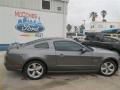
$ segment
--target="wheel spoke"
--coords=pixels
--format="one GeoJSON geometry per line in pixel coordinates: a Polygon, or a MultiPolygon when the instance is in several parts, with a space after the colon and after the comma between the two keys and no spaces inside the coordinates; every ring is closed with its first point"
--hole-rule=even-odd
{"type": "Polygon", "coordinates": [[[30,68],[28,68],[28,71],[34,71],[34,69],[30,68]]]}
{"type": "Polygon", "coordinates": [[[40,71],[36,71],[36,72],[39,77],[42,73],[40,71]]]}
{"type": "Polygon", "coordinates": [[[104,66],[107,67],[108,67],[108,63],[104,63],[104,66]]]}
{"type": "Polygon", "coordinates": [[[41,70],[42,68],[41,64],[40,66],[37,66],[36,70],[41,70]]]}
{"type": "Polygon", "coordinates": [[[106,68],[105,67],[101,67],[101,70],[106,70],[106,68]]]}
{"type": "Polygon", "coordinates": [[[107,67],[109,68],[113,67],[113,64],[111,64],[107,67]]]}
{"type": "Polygon", "coordinates": [[[106,76],[107,75],[109,71],[108,70],[107,68],[105,71],[106,76]]]}
{"type": "Polygon", "coordinates": [[[109,71],[112,72],[114,71],[114,68],[110,69],[112,68],[108,68],[109,71]]]}
{"type": "Polygon", "coordinates": [[[35,77],[35,71],[33,71],[31,75],[33,77],[35,77]]]}
{"type": "Polygon", "coordinates": [[[35,69],[36,67],[36,63],[32,64],[33,68],[35,69]]]}

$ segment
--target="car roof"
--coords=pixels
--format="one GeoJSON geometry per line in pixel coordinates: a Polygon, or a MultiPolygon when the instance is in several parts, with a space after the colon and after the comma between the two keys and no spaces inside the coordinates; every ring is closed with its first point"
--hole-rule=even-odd
{"type": "Polygon", "coordinates": [[[64,40],[69,40],[74,41],[74,40],[66,38],[60,38],[62,37],[58,38],[60,37],[55,38],[57,37],[53,37],[51,38],[44,38],[38,39],[25,43],[25,45],[30,45],[31,44],[40,42],[45,41],[56,41],[59,40],[57,41],[64,40]]]}
{"type": "Polygon", "coordinates": [[[54,37],[50,38],[42,38],[35,41],[43,41],[56,40],[73,40],[68,38],[63,38],[59,37],[61,38],[57,37],[54,37]]]}

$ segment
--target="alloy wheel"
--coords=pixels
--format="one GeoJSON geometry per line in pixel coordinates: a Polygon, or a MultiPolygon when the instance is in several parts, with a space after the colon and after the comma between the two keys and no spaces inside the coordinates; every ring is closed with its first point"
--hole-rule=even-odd
{"type": "Polygon", "coordinates": [[[27,70],[27,73],[30,78],[34,78],[35,79],[41,77],[43,74],[43,66],[39,63],[32,63],[28,66],[27,70]]]}
{"type": "Polygon", "coordinates": [[[114,63],[110,62],[104,62],[101,66],[101,72],[102,74],[107,76],[112,75],[115,71],[116,69],[114,63]]]}

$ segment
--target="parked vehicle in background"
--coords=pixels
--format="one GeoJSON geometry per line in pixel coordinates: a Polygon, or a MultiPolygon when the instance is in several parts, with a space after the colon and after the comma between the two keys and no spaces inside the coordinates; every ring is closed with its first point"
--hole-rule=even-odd
{"type": "Polygon", "coordinates": [[[85,35],[81,33],[69,32],[68,34],[67,32],[67,36],[66,34],[67,38],[75,39],[79,39],[77,40],[83,41],[84,40],[86,36],[85,35]]]}
{"type": "Polygon", "coordinates": [[[105,36],[118,39],[120,40],[120,34],[114,34],[110,33],[112,34],[105,34],[105,36]]]}
{"type": "Polygon", "coordinates": [[[8,50],[5,57],[5,68],[6,66],[7,70],[14,71],[21,71],[29,78],[34,80],[42,78],[47,72],[98,72],[102,74],[102,75],[109,76],[113,75],[118,69],[120,61],[119,60],[120,58],[118,54],[114,52],[111,51],[98,48],[89,48],[73,40],[60,38],[43,38],[45,39],[40,39],[26,43],[22,45],[15,46],[13,49],[13,46],[8,50]]]}
{"type": "Polygon", "coordinates": [[[104,30],[101,32],[106,34],[104,35],[106,36],[114,38],[119,39],[120,39],[120,29],[116,28],[112,28],[104,30]]]}
{"type": "Polygon", "coordinates": [[[113,38],[104,36],[103,34],[98,34],[100,35],[96,34],[91,34],[93,35],[87,35],[85,41],[82,42],[82,44],[89,46],[97,47],[111,50],[118,52],[120,55],[120,40],[118,39],[113,38]]]}

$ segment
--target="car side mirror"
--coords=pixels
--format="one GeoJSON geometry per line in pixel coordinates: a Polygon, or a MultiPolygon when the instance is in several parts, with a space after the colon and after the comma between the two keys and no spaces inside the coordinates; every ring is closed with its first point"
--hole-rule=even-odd
{"type": "Polygon", "coordinates": [[[86,50],[88,49],[83,48],[80,49],[80,50],[82,54],[88,51],[86,50]]]}

